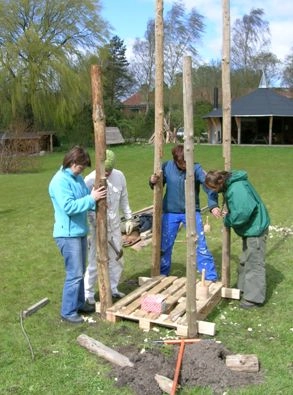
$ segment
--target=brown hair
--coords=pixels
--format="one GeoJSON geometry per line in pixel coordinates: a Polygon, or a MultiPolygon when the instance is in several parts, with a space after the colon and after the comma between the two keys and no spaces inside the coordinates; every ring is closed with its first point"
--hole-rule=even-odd
{"type": "Polygon", "coordinates": [[[181,144],[174,146],[171,152],[172,152],[173,159],[176,163],[181,169],[185,169],[186,167],[186,163],[184,157],[184,145],[181,144]]]}
{"type": "Polygon", "coordinates": [[[91,160],[89,155],[87,151],[83,148],[79,146],[75,146],[64,156],[63,163],[63,168],[67,168],[72,166],[73,164],[80,165],[87,167],[91,167],[91,160]]]}
{"type": "Polygon", "coordinates": [[[212,171],[208,171],[206,175],[205,181],[205,185],[209,188],[215,189],[218,191],[224,190],[223,189],[225,185],[225,181],[230,177],[231,173],[227,171],[214,170],[212,171]]]}

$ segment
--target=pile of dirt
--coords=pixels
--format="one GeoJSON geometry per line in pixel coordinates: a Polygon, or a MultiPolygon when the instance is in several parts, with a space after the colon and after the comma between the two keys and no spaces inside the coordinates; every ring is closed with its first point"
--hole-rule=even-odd
{"type": "MultiPolygon", "coordinates": [[[[262,383],[264,379],[262,371],[256,373],[238,372],[230,370],[226,365],[225,360],[227,355],[233,354],[221,344],[214,341],[203,341],[193,344],[187,344],[185,347],[178,384],[185,389],[189,387],[208,387],[212,390],[214,394],[221,394],[230,388],[242,387],[246,385],[256,385],[262,383]]],[[[155,379],[155,375],[158,374],[173,379],[179,345],[164,346],[164,350],[159,346],[142,352],[138,350],[120,349],[119,352],[128,357],[134,364],[133,368],[123,368],[115,366],[110,375],[115,379],[117,386],[129,386],[135,395],[159,395],[163,393],[155,379]]]]}

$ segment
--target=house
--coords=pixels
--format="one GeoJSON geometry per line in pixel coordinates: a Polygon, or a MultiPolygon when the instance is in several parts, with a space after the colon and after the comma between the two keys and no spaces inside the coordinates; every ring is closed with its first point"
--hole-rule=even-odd
{"type": "Polygon", "coordinates": [[[124,101],[122,103],[122,107],[124,112],[128,114],[135,113],[145,113],[147,109],[147,103],[142,93],[141,92],[137,92],[124,101]]]}
{"type": "MultiPolygon", "coordinates": [[[[231,141],[237,144],[293,144],[293,99],[279,93],[274,88],[267,88],[262,78],[259,88],[250,93],[232,101],[231,106],[231,141]]],[[[208,120],[208,134],[210,143],[222,143],[222,108],[214,108],[212,111],[203,117],[208,120]]]]}

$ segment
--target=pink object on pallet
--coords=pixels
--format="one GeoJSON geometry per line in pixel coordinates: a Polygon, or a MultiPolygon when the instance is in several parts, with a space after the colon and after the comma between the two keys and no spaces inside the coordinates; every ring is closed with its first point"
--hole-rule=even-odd
{"type": "Polygon", "coordinates": [[[148,312],[162,313],[166,310],[166,306],[164,301],[165,297],[163,295],[159,294],[148,294],[141,297],[141,309],[148,312]]]}

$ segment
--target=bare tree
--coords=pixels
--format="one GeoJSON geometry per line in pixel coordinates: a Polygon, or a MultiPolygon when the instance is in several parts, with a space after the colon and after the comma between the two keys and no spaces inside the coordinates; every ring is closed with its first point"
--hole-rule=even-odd
{"type": "Polygon", "coordinates": [[[244,15],[241,19],[237,19],[233,25],[232,34],[231,59],[232,67],[238,69],[246,69],[253,68],[254,64],[254,58],[263,52],[267,52],[270,45],[270,31],[268,22],[263,20],[264,12],[262,9],[252,9],[248,15],[244,15]]]}
{"type": "Polygon", "coordinates": [[[284,64],[285,66],[283,71],[282,80],[285,86],[292,88],[293,86],[293,46],[291,49],[291,54],[287,55],[285,59],[284,64]]]}
{"type": "Polygon", "coordinates": [[[133,57],[131,60],[131,70],[137,82],[137,86],[141,89],[142,93],[144,94],[147,105],[147,110],[148,112],[150,101],[150,90],[154,87],[155,59],[155,29],[154,20],[152,19],[148,21],[148,22],[144,40],[138,39],[137,38],[133,46],[133,57]]]}

